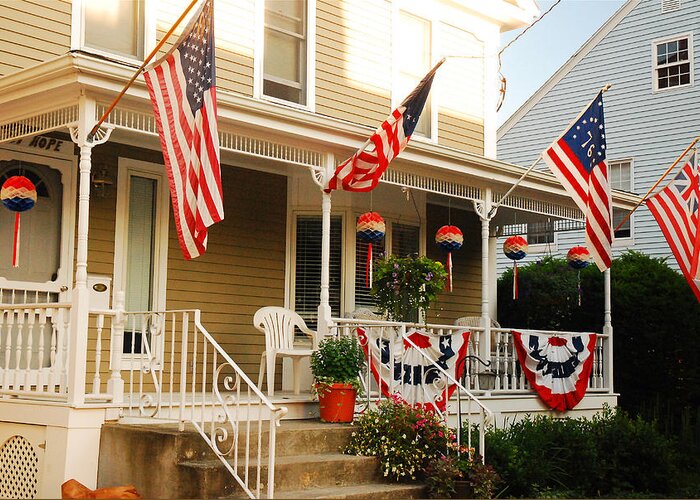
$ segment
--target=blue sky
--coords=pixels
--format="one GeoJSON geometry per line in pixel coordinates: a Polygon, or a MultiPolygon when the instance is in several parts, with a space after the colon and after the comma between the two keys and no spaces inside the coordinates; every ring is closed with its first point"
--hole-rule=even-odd
{"type": "MultiPolygon", "coordinates": [[[[498,114],[498,123],[501,124],[525,102],[559,67],[566,62],[587,39],[623,4],[625,0],[562,0],[555,8],[505,51],[502,57],[502,72],[507,80],[507,91],[504,103],[498,114]]],[[[522,29],[502,34],[502,46],[506,46],[522,29]]],[[[552,0],[542,0],[538,2],[542,14],[556,2],[552,0]]]]}

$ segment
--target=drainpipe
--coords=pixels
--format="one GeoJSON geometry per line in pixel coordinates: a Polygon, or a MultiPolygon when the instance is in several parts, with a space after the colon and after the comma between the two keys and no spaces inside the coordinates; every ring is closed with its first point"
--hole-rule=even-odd
{"type": "Polygon", "coordinates": [[[88,241],[91,158],[92,148],[107,141],[111,133],[112,127],[101,127],[94,138],[87,137],[95,121],[95,102],[81,96],[79,103],[80,114],[78,124],[69,128],[72,140],[80,147],[79,172],[78,218],[75,285],[73,291],[71,312],[70,316],[69,349],[67,372],[68,401],[72,407],[83,404],[85,400],[86,365],[89,309],[89,291],[87,287],[87,269],[88,241]]]}

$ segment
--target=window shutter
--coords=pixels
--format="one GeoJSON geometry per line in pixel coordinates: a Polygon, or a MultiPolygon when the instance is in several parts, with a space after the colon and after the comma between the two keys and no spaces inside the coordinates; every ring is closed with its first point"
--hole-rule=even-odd
{"type": "MultiPolygon", "coordinates": [[[[367,307],[370,308],[375,308],[375,301],[370,292],[370,288],[366,287],[366,259],[368,243],[361,241],[357,238],[356,244],[355,275],[355,308],[367,307]]],[[[385,238],[380,241],[373,243],[373,262],[382,259],[385,251],[385,238]]]]}
{"type": "MultiPolygon", "coordinates": [[[[300,314],[310,328],[316,329],[321,285],[321,260],[322,220],[320,216],[304,216],[297,216],[296,227],[295,284],[295,311],[300,314]]],[[[338,316],[340,312],[341,300],[341,268],[343,243],[342,238],[342,220],[340,216],[332,216],[331,220],[330,237],[330,275],[329,300],[333,316],[338,316]]]]}
{"type": "Polygon", "coordinates": [[[662,13],[665,13],[675,11],[680,9],[681,7],[681,0],[662,0],[662,13]]]}
{"type": "Polygon", "coordinates": [[[392,223],[392,254],[402,257],[419,253],[420,246],[419,243],[420,233],[420,229],[418,226],[396,223],[392,223]]]}

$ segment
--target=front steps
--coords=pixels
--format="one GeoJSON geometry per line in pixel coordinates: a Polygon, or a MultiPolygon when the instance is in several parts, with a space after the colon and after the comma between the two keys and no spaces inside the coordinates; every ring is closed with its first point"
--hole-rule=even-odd
{"type": "MultiPolygon", "coordinates": [[[[133,483],[144,498],[199,498],[246,497],[244,492],[197,432],[190,426],[180,433],[175,424],[144,425],[105,424],[102,430],[98,479],[98,487],[133,483]]],[[[358,499],[421,498],[424,487],[382,482],[376,458],[344,455],[339,451],[348,441],[353,428],[348,425],[323,423],[313,420],[283,420],[276,434],[275,498],[337,498],[358,499]]],[[[262,496],[267,492],[267,450],[268,432],[264,430],[261,439],[265,466],[261,467],[262,496]]],[[[251,431],[251,447],[257,451],[257,433],[251,431]]],[[[254,477],[258,470],[251,465],[248,472],[254,477]]],[[[241,441],[238,453],[244,453],[245,443],[241,441]]],[[[226,449],[229,442],[221,443],[221,448],[226,449]]]]}

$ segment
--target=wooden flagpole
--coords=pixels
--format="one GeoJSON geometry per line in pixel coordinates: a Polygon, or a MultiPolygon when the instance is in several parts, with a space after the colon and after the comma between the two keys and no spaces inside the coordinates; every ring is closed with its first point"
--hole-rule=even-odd
{"type": "Polygon", "coordinates": [[[188,6],[161,40],[151,52],[122,89],[111,104],[88,134],[88,140],[92,139],[99,128],[135,80],[141,73],[150,61],[157,53],[167,40],[173,33],[177,27],[199,0],[192,0],[188,6]]]}
{"type": "MultiPolygon", "coordinates": [[[[524,179],[534,168],[543,158],[541,153],[530,167],[524,172],[521,176],[501,198],[492,208],[488,214],[489,218],[492,217],[504,201],[524,179]]],[[[612,86],[612,84],[607,84],[602,87],[600,92],[603,93],[607,92],[612,86]]],[[[573,121],[567,126],[566,130],[580,117],[582,113],[579,113],[573,121]]],[[[590,105],[595,99],[595,98],[587,105],[591,106],[590,105]]]]}
{"type": "Polygon", "coordinates": [[[661,182],[683,159],[686,155],[695,145],[700,139],[700,137],[696,137],[686,149],[673,163],[657,181],[647,192],[644,196],[627,214],[617,226],[613,231],[613,234],[628,220],[631,215],[648,197],[661,182]]]}

